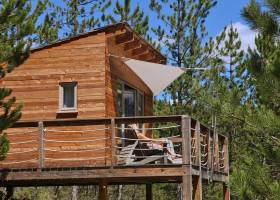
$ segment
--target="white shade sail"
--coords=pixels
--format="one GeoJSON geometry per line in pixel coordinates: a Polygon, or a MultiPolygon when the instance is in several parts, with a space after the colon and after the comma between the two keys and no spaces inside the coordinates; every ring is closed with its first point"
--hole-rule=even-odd
{"type": "Polygon", "coordinates": [[[156,96],[157,95],[167,87],[175,80],[184,73],[184,70],[178,67],[171,66],[160,64],[142,61],[131,59],[123,59],[124,63],[141,78],[150,89],[152,91],[154,96],[156,96]]]}

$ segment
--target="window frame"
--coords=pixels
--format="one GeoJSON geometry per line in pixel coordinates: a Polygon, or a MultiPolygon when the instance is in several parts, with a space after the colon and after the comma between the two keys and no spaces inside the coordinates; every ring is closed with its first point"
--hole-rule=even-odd
{"type": "Polygon", "coordinates": [[[77,89],[78,85],[76,81],[72,82],[60,82],[59,85],[59,112],[77,112],[77,89]],[[64,87],[66,86],[73,86],[74,88],[74,107],[65,108],[63,105],[64,103],[64,87]]]}
{"type": "MultiPolygon", "coordinates": [[[[145,116],[145,93],[142,91],[138,89],[132,85],[128,83],[125,81],[119,79],[116,83],[121,85],[122,105],[122,109],[121,107],[122,111],[121,109],[122,116],[118,116],[120,117],[124,117],[125,110],[124,99],[123,94],[124,96],[125,85],[129,86],[130,87],[136,91],[135,106],[135,116],[145,116]],[[138,115],[140,114],[138,109],[139,99],[139,95],[140,93],[143,97],[143,103],[142,107],[143,111],[143,115],[138,115]]],[[[117,108],[117,114],[121,113],[119,112],[119,108],[117,108]]],[[[116,105],[118,105],[118,104],[116,101],[116,105]]],[[[118,93],[117,95],[119,95],[118,93]]],[[[117,99],[115,100],[117,101],[117,99]]]]}

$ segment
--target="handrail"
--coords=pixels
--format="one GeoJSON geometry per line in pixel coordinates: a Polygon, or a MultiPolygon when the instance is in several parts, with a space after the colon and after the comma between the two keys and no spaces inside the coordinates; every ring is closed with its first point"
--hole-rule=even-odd
{"type": "MultiPolygon", "coordinates": [[[[44,120],[33,120],[19,121],[15,123],[12,127],[13,128],[33,127],[37,127],[40,121],[44,122],[44,125],[49,127],[58,126],[74,126],[95,125],[107,125],[111,124],[111,119],[113,118],[89,118],[87,119],[66,119],[44,120]]],[[[151,122],[149,123],[164,122],[180,122],[182,116],[178,115],[173,115],[175,116],[147,116],[125,117],[118,117],[114,118],[116,124],[138,123],[146,123],[151,122]]]]}
{"type": "MultiPolygon", "coordinates": [[[[177,125],[167,126],[153,128],[147,127],[146,130],[174,128],[181,127],[181,135],[169,139],[180,144],[179,148],[183,151],[183,164],[199,164],[204,167],[213,168],[211,163],[213,162],[217,163],[215,169],[223,171],[228,170],[227,155],[228,150],[227,144],[227,137],[221,134],[216,133],[218,136],[213,144],[216,149],[213,153],[211,152],[210,139],[214,139],[212,129],[202,124],[198,121],[188,116],[178,115],[171,116],[147,116],[125,117],[100,118],[82,119],[64,119],[46,120],[20,121],[15,123],[11,128],[37,128],[37,130],[27,130],[27,133],[38,132],[38,163],[39,168],[44,168],[44,162],[53,158],[45,156],[46,152],[50,153],[55,152],[72,153],[76,153],[85,151],[80,149],[76,150],[71,149],[59,150],[44,147],[48,142],[57,143],[62,142],[66,143],[71,142],[80,143],[84,142],[85,143],[101,140],[106,140],[109,145],[104,148],[111,149],[111,161],[112,168],[117,165],[116,158],[118,152],[122,147],[116,146],[116,139],[129,140],[136,140],[136,139],[131,139],[116,135],[118,130],[119,129],[127,130],[132,128],[118,128],[122,124],[145,123],[157,123],[176,122],[177,125]],[[88,138],[85,140],[69,140],[44,138],[53,133],[54,132],[66,133],[87,132],[97,131],[98,130],[111,130],[111,136],[104,138],[88,138]],[[104,128],[97,127],[96,129],[84,130],[64,130],[56,129],[53,127],[74,126],[86,126],[89,125],[103,125],[104,128]],[[221,156],[215,145],[219,145],[219,141],[223,146],[225,153],[221,156]],[[209,154],[213,154],[213,158],[210,158],[209,154]],[[221,166],[221,162],[225,167],[221,166]]],[[[23,144],[31,142],[30,138],[28,141],[22,141],[15,143],[11,142],[11,144],[23,144]]],[[[63,161],[69,161],[68,158],[54,158],[63,161]]],[[[89,147],[86,151],[93,151],[99,148],[91,149],[93,147],[89,147]]],[[[17,131],[11,134],[26,134],[17,131]]],[[[158,141],[158,139],[151,139],[151,141],[158,141]]],[[[18,155],[18,151],[13,153],[18,155]]],[[[137,139],[139,142],[142,139],[137,139]]]]}

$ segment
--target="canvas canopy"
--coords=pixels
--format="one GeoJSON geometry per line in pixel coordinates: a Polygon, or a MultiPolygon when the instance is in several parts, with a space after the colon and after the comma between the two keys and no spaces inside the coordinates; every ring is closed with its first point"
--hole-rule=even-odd
{"type": "Polygon", "coordinates": [[[150,89],[153,93],[154,97],[155,96],[157,95],[167,87],[175,80],[185,72],[182,68],[171,66],[160,64],[148,62],[132,59],[123,58],[124,63],[141,78],[150,89]]]}

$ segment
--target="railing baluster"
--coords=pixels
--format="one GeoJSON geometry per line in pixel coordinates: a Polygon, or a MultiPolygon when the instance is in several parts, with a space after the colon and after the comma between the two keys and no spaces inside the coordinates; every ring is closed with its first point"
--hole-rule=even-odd
{"type": "Polygon", "coordinates": [[[188,165],[192,164],[191,163],[191,118],[190,118],[187,116],[182,116],[181,126],[182,136],[182,155],[183,153],[182,158],[183,164],[188,165]]]}
{"type": "Polygon", "coordinates": [[[115,163],[116,157],[116,147],[115,149],[116,143],[116,133],[115,120],[113,117],[111,120],[111,168],[113,168],[116,162],[115,163]]]}
{"type": "Polygon", "coordinates": [[[37,138],[39,138],[38,143],[38,150],[39,156],[38,154],[39,162],[39,169],[45,168],[44,167],[44,125],[42,121],[38,122],[38,124],[39,137],[37,138]]]}

